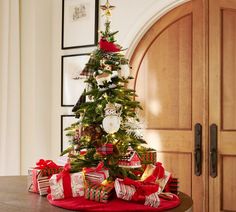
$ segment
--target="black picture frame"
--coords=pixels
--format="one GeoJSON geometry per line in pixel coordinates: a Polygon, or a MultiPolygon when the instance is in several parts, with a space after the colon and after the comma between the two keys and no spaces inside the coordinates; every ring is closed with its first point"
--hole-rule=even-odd
{"type": "MultiPolygon", "coordinates": [[[[86,0],[86,3],[90,3],[89,2],[93,3],[94,7],[94,15],[93,26],[89,26],[90,22],[88,20],[88,23],[85,28],[84,24],[85,25],[83,22],[83,26],[81,32],[85,32],[83,31],[86,30],[88,31],[87,35],[88,34],[92,33],[94,38],[86,43],[79,43],[78,41],[78,44],[68,45],[66,43],[67,36],[66,27],[69,22],[69,21],[66,22],[66,18],[67,19],[67,21],[69,16],[66,16],[68,12],[66,11],[68,11],[66,3],[78,1],[78,5],[80,3],[82,4],[83,2],[84,4],[85,0],[62,0],[62,32],[61,47],[63,50],[68,49],[79,48],[88,47],[92,47],[97,45],[98,41],[98,28],[99,22],[98,18],[99,12],[99,0],[86,0]]],[[[75,12],[77,8],[80,12],[81,5],[80,6],[75,8],[74,13],[74,14],[80,14],[78,11],[78,13],[75,12]]],[[[75,33],[78,37],[77,41],[82,39],[79,39],[78,33],[75,33]]],[[[67,33],[70,35],[73,33],[69,32],[67,33]]],[[[70,27],[75,29],[78,27],[70,27]]],[[[81,17],[78,15],[77,15],[77,17],[81,17]]],[[[89,14],[88,16],[91,15],[93,14],[89,14]]],[[[91,18],[90,17],[91,20],[90,21],[93,19],[91,18]]],[[[85,13],[87,11],[86,9],[85,13]]],[[[80,18],[76,19],[78,20],[80,18]]]]}
{"type": "MultiPolygon", "coordinates": [[[[90,55],[89,53],[84,53],[80,54],[76,54],[68,55],[61,56],[61,107],[73,107],[76,103],[83,91],[86,86],[87,85],[83,82],[86,78],[84,75],[84,77],[79,75],[81,71],[82,71],[89,59],[90,55]],[[69,65],[70,67],[69,61],[71,61],[71,65],[75,70],[71,72],[77,72],[78,72],[78,76],[82,79],[76,79],[78,80],[73,79],[72,75],[70,79],[68,79],[68,72],[70,68],[69,65]],[[75,63],[78,63],[78,68],[77,68],[75,63]],[[77,86],[79,87],[75,87],[75,83],[77,86]],[[70,94],[70,96],[67,95],[70,94]]],[[[73,73],[71,74],[74,75],[73,73]]]]}
{"type": "MultiPolygon", "coordinates": [[[[70,126],[65,126],[66,124],[64,122],[67,117],[67,119],[70,118],[75,118],[75,115],[61,115],[61,151],[62,153],[65,149],[66,147],[65,143],[66,143],[65,139],[64,141],[65,133],[64,129],[67,127],[68,127],[70,126]]],[[[75,121],[75,120],[73,120],[69,125],[76,122],[75,121]]]]}

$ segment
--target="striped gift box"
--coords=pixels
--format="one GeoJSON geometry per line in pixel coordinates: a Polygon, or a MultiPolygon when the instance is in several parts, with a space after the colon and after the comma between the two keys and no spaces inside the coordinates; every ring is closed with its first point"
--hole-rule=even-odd
{"type": "Polygon", "coordinates": [[[43,169],[29,168],[28,171],[28,180],[27,178],[28,190],[29,192],[38,193],[41,195],[47,195],[49,190],[49,178],[54,174],[59,173],[62,169],[62,167],[58,168],[60,169],[43,169]]]}
{"type": "Polygon", "coordinates": [[[179,185],[178,187],[179,182],[178,178],[170,177],[170,179],[168,181],[166,186],[164,190],[166,192],[170,192],[174,194],[178,194],[179,193],[178,191],[179,185]]]}
{"type": "Polygon", "coordinates": [[[39,194],[42,195],[47,195],[49,190],[49,177],[47,176],[43,176],[45,177],[40,177],[38,180],[38,186],[39,194]]]}
{"type": "Polygon", "coordinates": [[[108,169],[102,169],[101,171],[97,171],[85,173],[85,177],[86,181],[88,181],[90,183],[95,184],[99,184],[99,185],[105,180],[109,177],[109,173],[108,169]]]}
{"type": "MultiPolygon", "coordinates": [[[[135,194],[136,190],[134,186],[130,185],[126,185],[123,183],[123,179],[116,178],[118,179],[115,180],[115,184],[114,184],[117,197],[124,200],[129,201],[131,201],[134,194],[135,194]]],[[[159,206],[160,202],[160,200],[158,196],[159,194],[159,192],[155,192],[148,196],[145,196],[145,200],[144,205],[145,205],[157,208],[159,206]]]]}
{"type": "Polygon", "coordinates": [[[114,183],[111,183],[106,185],[102,185],[90,184],[86,185],[85,190],[85,196],[84,194],[85,199],[91,200],[99,202],[106,203],[108,202],[110,197],[112,196],[114,189],[114,183]]]}
{"type": "Polygon", "coordinates": [[[144,152],[146,153],[140,154],[141,160],[143,163],[147,163],[156,164],[157,158],[157,152],[154,150],[149,150],[151,151],[147,150],[149,151],[144,152]]]}

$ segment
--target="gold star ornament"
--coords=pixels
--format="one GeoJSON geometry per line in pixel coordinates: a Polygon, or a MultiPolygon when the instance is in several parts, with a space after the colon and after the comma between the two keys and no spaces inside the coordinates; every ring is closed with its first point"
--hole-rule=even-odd
{"type": "Polygon", "coordinates": [[[115,6],[110,5],[109,0],[107,0],[105,5],[101,5],[101,9],[104,11],[104,15],[102,15],[107,17],[107,18],[111,17],[111,10],[115,8],[115,6]]]}

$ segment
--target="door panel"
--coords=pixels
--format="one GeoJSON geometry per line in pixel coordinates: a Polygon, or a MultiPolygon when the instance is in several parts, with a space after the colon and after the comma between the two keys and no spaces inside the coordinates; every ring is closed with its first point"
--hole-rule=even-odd
{"type": "Polygon", "coordinates": [[[222,18],[222,80],[223,78],[222,87],[222,129],[225,130],[236,130],[236,73],[236,38],[236,10],[223,9],[221,14],[222,18]]]}
{"type": "Polygon", "coordinates": [[[192,193],[192,187],[191,182],[192,174],[191,169],[192,171],[192,156],[190,153],[174,152],[158,152],[158,161],[162,162],[165,166],[166,170],[170,171],[173,175],[174,176],[178,176],[180,182],[179,187],[180,185],[179,189],[185,193],[189,194],[190,196],[192,193]],[[183,172],[183,167],[185,167],[185,172],[183,172]],[[186,183],[181,183],[181,182],[185,182],[186,183]]]}
{"type": "MultiPolygon", "coordinates": [[[[206,170],[205,163],[202,163],[202,176],[194,176],[194,127],[196,123],[200,123],[205,129],[207,122],[204,118],[207,113],[205,101],[206,82],[205,71],[205,39],[203,6],[201,1],[195,1],[189,2],[171,11],[154,24],[141,40],[137,46],[131,59],[132,70],[132,74],[135,78],[134,82],[129,84],[130,87],[135,89],[138,96],[137,100],[140,101],[143,107],[142,116],[145,120],[145,130],[144,135],[149,145],[157,150],[157,160],[163,162],[164,166],[176,176],[180,179],[180,190],[190,195],[197,204],[194,204],[194,211],[204,212],[207,199],[205,182],[206,170]]],[[[203,141],[203,159],[206,160],[205,151],[207,149],[203,141]]],[[[203,131],[203,140],[207,134],[203,131]]]]}
{"type": "Polygon", "coordinates": [[[236,0],[210,0],[209,3],[209,89],[209,120],[210,124],[215,123],[218,127],[218,168],[217,177],[209,179],[209,202],[210,212],[221,211],[236,211],[236,131],[236,61],[236,0]]]}
{"type": "Polygon", "coordinates": [[[225,210],[236,211],[236,203],[235,199],[236,195],[236,184],[235,180],[236,172],[236,156],[224,155],[222,155],[222,188],[221,186],[222,190],[221,191],[223,199],[222,198],[223,206],[222,208],[225,210]]]}
{"type": "Polygon", "coordinates": [[[192,71],[191,66],[192,62],[191,58],[192,46],[192,31],[191,33],[192,18],[190,14],[180,19],[166,29],[154,39],[143,58],[138,72],[138,76],[136,76],[136,83],[135,88],[144,109],[142,114],[145,118],[147,128],[170,129],[191,129],[191,119],[192,109],[191,104],[192,100],[191,81],[191,73],[192,71]]]}

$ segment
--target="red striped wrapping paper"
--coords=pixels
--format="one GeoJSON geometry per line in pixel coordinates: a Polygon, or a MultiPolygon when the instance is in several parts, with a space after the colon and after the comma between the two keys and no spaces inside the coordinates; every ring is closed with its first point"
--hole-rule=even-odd
{"type": "Polygon", "coordinates": [[[38,193],[41,195],[47,195],[49,190],[49,179],[53,173],[54,174],[55,174],[60,172],[62,168],[61,167],[58,169],[45,169],[29,168],[28,171],[28,180],[27,178],[28,190],[30,192],[38,193]]]}
{"type": "MultiPolygon", "coordinates": [[[[115,181],[115,184],[114,184],[117,197],[124,200],[129,201],[131,201],[133,196],[136,191],[135,187],[128,185],[126,185],[124,184],[122,179],[117,178],[115,181]]],[[[150,206],[153,207],[158,207],[160,203],[160,200],[158,196],[159,192],[155,192],[150,195],[145,197],[145,200],[144,205],[150,206]]]]}
{"type": "Polygon", "coordinates": [[[95,184],[99,184],[99,185],[105,180],[109,177],[109,173],[108,169],[103,169],[100,171],[88,172],[87,174],[85,171],[85,177],[86,181],[88,181],[90,183],[95,184]]]}

